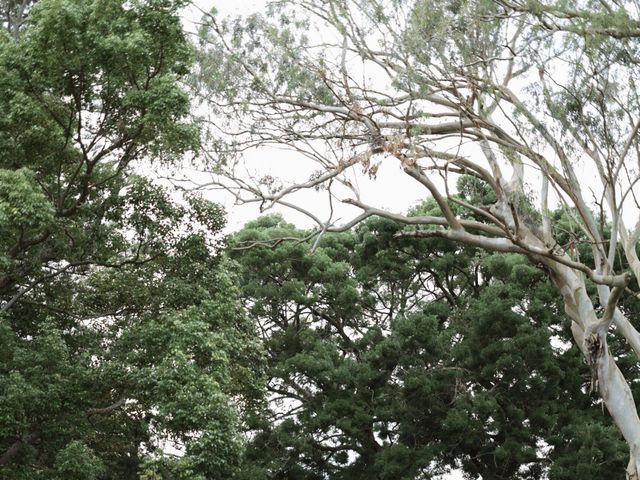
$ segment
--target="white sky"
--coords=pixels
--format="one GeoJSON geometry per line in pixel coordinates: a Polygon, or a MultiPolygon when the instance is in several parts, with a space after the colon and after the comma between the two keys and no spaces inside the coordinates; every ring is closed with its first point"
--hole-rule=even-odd
{"type": "MultiPolygon", "coordinates": [[[[376,179],[370,179],[357,169],[351,180],[358,188],[362,201],[376,207],[399,213],[404,213],[428,195],[426,189],[402,172],[396,159],[386,159],[380,166],[376,179]]],[[[250,174],[257,178],[269,175],[282,181],[285,185],[300,180],[307,180],[312,172],[318,170],[318,165],[290,151],[267,147],[246,153],[245,158],[250,174]]],[[[209,12],[213,6],[221,16],[232,15],[246,15],[260,11],[266,6],[268,0],[195,0],[196,9],[192,7],[184,16],[188,30],[190,20],[197,20],[200,16],[198,9],[209,12]]],[[[235,206],[230,196],[218,191],[207,191],[204,196],[224,205],[228,213],[227,232],[235,231],[241,228],[244,224],[260,215],[258,205],[235,206]]],[[[331,211],[326,192],[317,192],[310,190],[300,192],[287,197],[288,201],[307,207],[324,222],[328,219],[331,211]]],[[[339,200],[353,197],[353,193],[337,190],[333,203],[333,220],[336,225],[345,223],[362,212],[358,208],[340,203],[339,200]]],[[[311,228],[316,226],[312,220],[300,213],[285,207],[277,206],[263,213],[280,212],[289,221],[303,228],[311,228]]],[[[195,181],[204,183],[210,180],[209,176],[195,170],[184,174],[195,181]]]]}
{"type": "MultiPolygon", "coordinates": [[[[361,174],[349,179],[359,187],[362,202],[398,213],[404,213],[411,207],[426,197],[428,193],[425,188],[403,173],[395,159],[387,159],[382,163],[376,179],[372,180],[361,174]]],[[[258,178],[268,175],[281,180],[284,185],[292,183],[296,180],[307,180],[310,174],[318,169],[316,165],[291,152],[270,148],[261,148],[246,155],[248,173],[258,178]]],[[[232,15],[246,15],[263,10],[269,0],[194,0],[195,7],[185,14],[185,24],[200,18],[198,8],[206,12],[215,8],[221,16],[232,15]]],[[[207,197],[224,205],[228,212],[228,231],[238,230],[247,222],[260,214],[257,206],[234,206],[229,196],[222,195],[218,192],[208,192],[207,197]]],[[[287,198],[291,202],[307,207],[322,220],[327,220],[330,210],[327,196],[311,191],[306,191],[287,198]]],[[[591,189],[599,194],[601,190],[591,162],[586,161],[576,164],[576,174],[583,187],[583,195],[589,204],[592,200],[591,189]]],[[[334,213],[333,218],[336,224],[343,223],[361,213],[359,209],[333,201],[334,213]]],[[[310,228],[314,226],[313,222],[303,215],[285,207],[277,207],[268,212],[282,212],[288,220],[304,228],[310,228]]],[[[540,192],[540,179],[531,170],[528,174],[533,192],[540,192]]],[[[638,213],[635,209],[626,209],[625,222],[629,224],[635,223],[638,213]]],[[[210,179],[201,172],[194,171],[187,173],[189,177],[197,181],[205,182],[210,179]]],[[[551,209],[557,204],[558,200],[552,189],[550,195],[551,209]]],[[[345,191],[343,195],[338,193],[337,200],[352,197],[351,193],[345,191]]],[[[548,152],[550,161],[556,156],[553,152],[548,152]]]]}

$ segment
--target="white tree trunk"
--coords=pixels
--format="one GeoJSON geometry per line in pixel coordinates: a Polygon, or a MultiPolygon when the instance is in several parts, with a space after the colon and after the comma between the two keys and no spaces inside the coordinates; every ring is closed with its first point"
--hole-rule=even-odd
{"type": "Polygon", "coordinates": [[[640,421],[631,389],[608,350],[606,330],[598,329],[602,322],[597,316],[592,302],[587,293],[584,281],[579,274],[566,267],[555,265],[553,279],[563,295],[566,313],[572,320],[572,333],[577,344],[582,351],[592,369],[593,385],[599,392],[604,403],[630,448],[630,459],[626,473],[627,479],[640,480],[640,421]]]}

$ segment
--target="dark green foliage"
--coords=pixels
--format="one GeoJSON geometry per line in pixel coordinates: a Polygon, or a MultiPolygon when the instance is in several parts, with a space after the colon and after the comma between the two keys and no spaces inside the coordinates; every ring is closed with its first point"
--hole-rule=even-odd
{"type": "MultiPolygon", "coordinates": [[[[488,254],[436,239],[422,240],[397,238],[402,226],[384,219],[371,219],[353,233],[325,235],[313,253],[303,239],[306,235],[274,215],[251,222],[233,238],[231,253],[241,265],[245,303],[260,322],[269,356],[268,385],[269,398],[261,418],[253,419],[254,435],[247,451],[243,478],[428,479],[449,467],[460,467],[472,479],[563,479],[580,472],[581,478],[611,478],[611,472],[623,470],[626,446],[606,416],[588,394],[589,372],[576,348],[568,345],[569,334],[561,302],[542,272],[517,255],[488,254]],[[280,237],[299,237],[300,241],[273,243],[280,237]]],[[[469,183],[467,193],[471,199],[483,190],[469,183]]],[[[434,207],[428,201],[414,212],[427,213],[434,207]]]]}

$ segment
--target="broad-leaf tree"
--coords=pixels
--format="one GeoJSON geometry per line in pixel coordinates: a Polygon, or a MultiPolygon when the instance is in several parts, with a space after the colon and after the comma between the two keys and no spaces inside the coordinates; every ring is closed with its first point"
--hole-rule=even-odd
{"type": "Polygon", "coordinates": [[[125,2],[109,0],[42,0],[35,5],[7,3],[9,28],[16,8],[29,8],[16,27],[0,34],[0,379],[0,476],[4,479],[198,479],[231,477],[241,458],[238,413],[250,407],[259,375],[260,355],[251,322],[241,312],[233,276],[218,254],[224,217],[220,207],[192,194],[181,199],[140,175],[154,164],[178,161],[185,152],[198,148],[199,132],[187,119],[190,101],[178,83],[187,72],[191,56],[177,13],[180,3],[162,0],[125,2]]]}
{"type": "MultiPolygon", "coordinates": [[[[242,202],[259,202],[265,208],[279,201],[301,209],[287,198],[301,188],[325,186],[362,213],[347,226],[372,215],[387,216],[416,226],[403,237],[439,238],[497,252],[522,254],[545,273],[563,298],[565,312],[571,320],[575,343],[582,351],[592,371],[593,384],[629,446],[628,478],[640,477],[640,420],[629,384],[634,378],[624,378],[608,345],[614,331],[636,355],[640,354],[640,338],[633,315],[619,304],[624,295],[634,295],[640,271],[637,249],[640,211],[637,199],[640,103],[637,86],[640,16],[634,1],[485,0],[294,0],[275,2],[270,15],[255,15],[243,20],[222,21],[210,16],[202,33],[201,66],[196,86],[206,91],[217,113],[226,113],[230,121],[215,145],[221,154],[266,144],[287,145],[320,165],[303,184],[286,186],[246,179],[243,168],[233,171],[233,156],[218,170],[228,178],[219,181],[242,202]],[[396,162],[410,181],[418,182],[439,206],[438,214],[406,216],[388,212],[359,198],[353,174],[362,167],[373,176],[380,163],[396,162]],[[474,176],[491,190],[484,203],[472,204],[453,197],[457,177],[462,173],[474,176]],[[552,208],[564,204],[576,228],[565,242],[553,227],[552,208]],[[578,256],[577,239],[589,247],[590,256],[578,256]],[[593,284],[598,292],[596,299],[588,293],[593,284]]],[[[322,233],[338,227],[309,212],[322,233]]]]}

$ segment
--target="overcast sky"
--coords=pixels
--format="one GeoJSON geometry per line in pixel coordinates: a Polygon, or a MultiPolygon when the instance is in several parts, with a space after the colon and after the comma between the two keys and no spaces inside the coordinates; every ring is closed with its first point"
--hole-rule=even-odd
{"type": "MultiPolygon", "coordinates": [[[[424,188],[401,171],[399,163],[394,159],[386,159],[380,166],[376,179],[370,179],[356,170],[349,179],[358,189],[363,202],[398,213],[404,213],[427,195],[424,188]]],[[[307,180],[312,173],[318,170],[318,166],[296,154],[285,150],[272,148],[262,148],[246,154],[247,173],[257,178],[269,175],[280,180],[284,184],[307,180]]],[[[209,12],[213,6],[221,16],[232,15],[247,15],[264,9],[267,0],[196,0],[197,8],[209,12]]],[[[257,205],[235,207],[230,197],[217,192],[210,191],[206,194],[209,199],[222,203],[228,210],[228,231],[237,230],[260,213],[257,205]]],[[[331,211],[326,192],[318,192],[312,190],[300,192],[288,198],[290,202],[295,203],[309,209],[323,221],[329,218],[331,211]]],[[[354,195],[346,190],[337,190],[333,203],[333,212],[332,221],[336,224],[345,223],[360,213],[360,209],[342,204],[338,201],[354,195]]],[[[310,228],[314,226],[313,221],[301,214],[285,207],[276,207],[268,212],[281,212],[290,221],[301,227],[310,228]]],[[[192,8],[184,17],[188,30],[194,29],[192,22],[197,21],[200,16],[198,10],[192,8]]],[[[188,172],[188,177],[205,182],[211,180],[198,171],[188,172]]]]}

